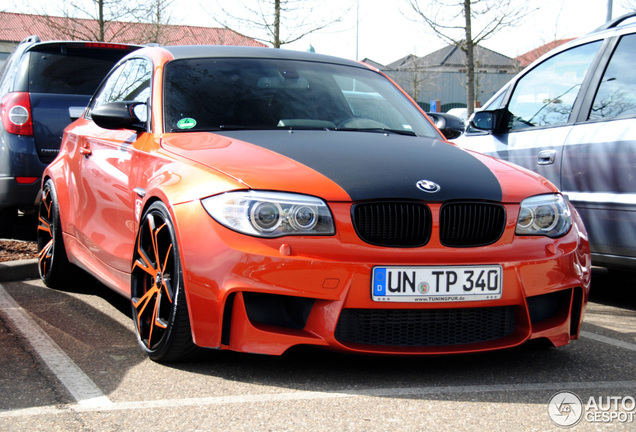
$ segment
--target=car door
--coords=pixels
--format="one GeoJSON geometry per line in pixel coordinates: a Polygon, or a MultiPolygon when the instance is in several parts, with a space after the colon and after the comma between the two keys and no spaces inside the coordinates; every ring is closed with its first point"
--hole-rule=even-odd
{"type": "Polygon", "coordinates": [[[581,214],[589,234],[593,254],[597,264],[614,265],[614,264],[636,266],[636,76],[634,72],[636,68],[636,34],[631,33],[617,38],[615,48],[606,67],[598,69],[593,85],[587,95],[578,123],[567,138],[563,153],[562,189],[581,214]]]}
{"type": "MultiPolygon", "coordinates": [[[[563,146],[572,129],[571,115],[580,99],[579,94],[590,69],[603,42],[599,40],[563,51],[536,65],[509,86],[508,95],[502,98],[503,106],[493,108],[505,108],[507,112],[507,123],[503,129],[490,134],[468,130],[464,137],[457,141],[459,145],[498,157],[512,162],[541,174],[557,186],[561,188],[561,161],[563,146]]],[[[484,109],[493,109],[489,105],[484,109]]]]}
{"type": "MultiPolygon", "coordinates": [[[[113,130],[100,128],[93,122],[88,122],[79,138],[80,153],[84,155],[79,168],[77,189],[82,200],[82,212],[76,216],[77,231],[81,241],[101,262],[114,269],[123,272],[130,272],[137,222],[135,212],[135,200],[139,198],[134,191],[133,167],[139,155],[138,151],[150,137],[150,134],[126,129],[113,130]]],[[[90,117],[90,110],[102,104],[119,101],[140,102],[148,103],[150,94],[151,64],[147,59],[135,58],[123,63],[110,75],[96,95],[86,116],[90,117]]]]}

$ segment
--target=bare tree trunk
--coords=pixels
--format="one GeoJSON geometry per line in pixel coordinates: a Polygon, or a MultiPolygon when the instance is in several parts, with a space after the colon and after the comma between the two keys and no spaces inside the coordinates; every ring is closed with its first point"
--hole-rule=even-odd
{"type": "Polygon", "coordinates": [[[474,60],[474,46],[472,38],[471,7],[471,0],[464,0],[465,32],[466,71],[467,111],[467,116],[469,116],[473,113],[475,97],[474,86],[475,73],[474,60]]]}
{"type": "Polygon", "coordinates": [[[274,4],[275,8],[274,25],[274,42],[273,44],[274,48],[280,48],[281,44],[280,37],[280,23],[281,9],[281,5],[280,0],[275,0],[274,4]]]}
{"type": "Polygon", "coordinates": [[[97,4],[98,8],[98,15],[99,37],[99,41],[106,41],[105,34],[104,9],[104,0],[98,0],[97,4]]]}

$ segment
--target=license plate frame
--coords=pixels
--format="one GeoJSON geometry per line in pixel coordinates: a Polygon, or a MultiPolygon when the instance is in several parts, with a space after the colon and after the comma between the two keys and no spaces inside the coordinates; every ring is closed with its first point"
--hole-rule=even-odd
{"type": "Polygon", "coordinates": [[[471,265],[469,266],[376,266],[372,268],[371,290],[372,300],[378,302],[398,302],[403,303],[436,302],[452,302],[497,300],[502,297],[503,289],[503,271],[501,265],[471,265]]]}

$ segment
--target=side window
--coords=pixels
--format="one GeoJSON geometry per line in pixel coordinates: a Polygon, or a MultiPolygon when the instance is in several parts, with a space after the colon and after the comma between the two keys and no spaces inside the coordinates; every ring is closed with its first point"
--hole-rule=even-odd
{"type": "Polygon", "coordinates": [[[147,102],[150,95],[151,67],[150,63],[144,59],[131,59],[121,65],[112,73],[99,91],[93,103],[93,107],[99,106],[106,103],[121,101],[138,102],[147,102]]]}
{"type": "Polygon", "coordinates": [[[590,114],[588,119],[593,120],[632,116],[636,116],[636,77],[634,73],[636,69],[636,58],[634,54],[636,50],[636,33],[622,37],[614,53],[604,74],[596,94],[590,114]]]}
{"type": "Polygon", "coordinates": [[[511,97],[508,108],[512,115],[510,126],[511,130],[533,127],[550,126],[558,125],[567,123],[573,106],[587,71],[601,44],[601,40],[568,50],[552,57],[540,64],[520,79],[511,97]]]}
{"type": "Polygon", "coordinates": [[[504,97],[506,93],[507,92],[503,91],[496,97],[496,99],[491,100],[487,107],[483,108],[486,109],[492,110],[501,108],[504,97]]]}
{"type": "Polygon", "coordinates": [[[20,67],[20,62],[27,62],[26,66],[28,67],[28,56],[22,56],[22,49],[18,48],[5,64],[2,69],[2,73],[0,87],[0,94],[4,95],[9,92],[15,90],[13,86],[14,86],[15,77],[20,67]]]}

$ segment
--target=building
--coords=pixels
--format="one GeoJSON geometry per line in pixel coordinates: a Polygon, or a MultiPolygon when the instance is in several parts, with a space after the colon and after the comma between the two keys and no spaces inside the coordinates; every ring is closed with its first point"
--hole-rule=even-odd
{"type": "MultiPolygon", "coordinates": [[[[430,101],[441,101],[441,111],[446,111],[451,108],[466,107],[466,55],[460,48],[451,45],[422,57],[409,55],[385,66],[380,66],[375,62],[366,62],[381,70],[392,78],[426,110],[431,110],[430,101]]],[[[476,100],[479,104],[487,100],[519,71],[519,63],[515,60],[480,46],[475,46],[474,54],[475,60],[475,72],[476,100]]]]}
{"type": "MultiPolygon", "coordinates": [[[[162,45],[233,45],[266,47],[262,43],[224,28],[199,27],[179,25],[160,25],[124,22],[110,22],[105,24],[104,42],[131,43],[158,43],[162,45]]],[[[22,40],[31,35],[38,35],[41,40],[99,40],[99,26],[95,20],[0,12],[0,65],[4,62],[9,55],[22,40]]]]}

